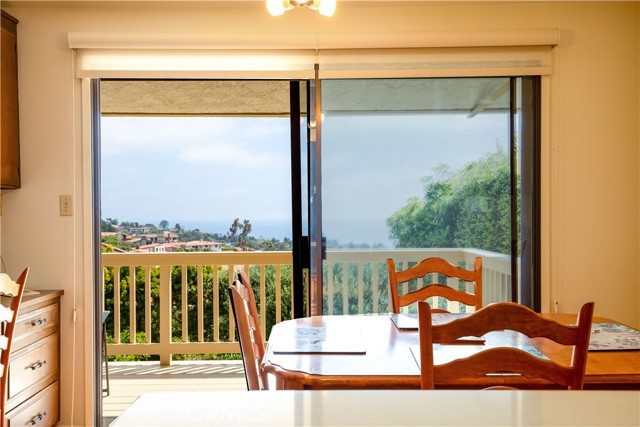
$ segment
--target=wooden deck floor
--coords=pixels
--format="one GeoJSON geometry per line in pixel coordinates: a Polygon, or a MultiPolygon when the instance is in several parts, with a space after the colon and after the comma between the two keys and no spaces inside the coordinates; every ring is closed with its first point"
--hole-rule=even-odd
{"type": "Polygon", "coordinates": [[[103,397],[103,425],[106,427],[138,397],[144,392],[173,391],[196,391],[247,390],[242,361],[175,361],[169,366],[160,366],[159,362],[109,362],[110,395],[103,397]]]}

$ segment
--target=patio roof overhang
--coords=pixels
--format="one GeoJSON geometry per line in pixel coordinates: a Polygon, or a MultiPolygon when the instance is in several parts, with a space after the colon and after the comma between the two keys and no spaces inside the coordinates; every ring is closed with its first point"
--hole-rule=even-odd
{"type": "MultiPolygon", "coordinates": [[[[164,116],[187,115],[222,116],[285,116],[289,114],[289,81],[278,80],[102,80],[101,85],[101,111],[103,115],[147,115],[164,116]]],[[[458,78],[452,79],[385,79],[373,89],[371,80],[362,79],[342,80],[333,80],[330,86],[325,84],[323,98],[323,113],[328,114],[350,114],[355,112],[372,114],[393,112],[414,113],[434,113],[453,112],[473,114],[483,111],[506,111],[509,107],[508,78],[458,78]]],[[[301,112],[306,112],[306,104],[301,101],[301,112]]]]}

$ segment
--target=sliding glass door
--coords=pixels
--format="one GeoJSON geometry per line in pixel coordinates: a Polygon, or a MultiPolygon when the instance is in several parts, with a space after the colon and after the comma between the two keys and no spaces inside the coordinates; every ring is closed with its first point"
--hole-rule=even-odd
{"type": "Polygon", "coordinates": [[[322,285],[322,312],[332,314],[384,312],[389,310],[386,258],[395,258],[403,269],[429,256],[439,256],[456,264],[471,265],[475,256],[483,257],[485,303],[513,300],[536,306],[533,289],[537,288],[538,183],[537,149],[537,78],[463,78],[324,80],[317,96],[321,98],[321,122],[313,166],[319,171],[311,187],[320,200],[316,214],[317,240],[326,242],[326,251],[315,252],[318,265],[318,280],[322,285]]]}

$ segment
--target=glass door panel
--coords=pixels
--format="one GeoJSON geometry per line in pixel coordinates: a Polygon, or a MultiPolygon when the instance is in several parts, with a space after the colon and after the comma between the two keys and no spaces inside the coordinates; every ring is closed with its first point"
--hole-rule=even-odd
{"type": "Polygon", "coordinates": [[[484,287],[492,302],[511,300],[511,266],[513,225],[511,219],[511,78],[448,78],[444,79],[398,79],[326,80],[322,82],[322,144],[321,148],[322,204],[321,214],[323,236],[326,240],[327,252],[322,264],[323,312],[331,314],[351,314],[389,311],[386,257],[397,259],[398,268],[404,269],[425,258],[435,256],[472,267],[474,257],[482,256],[485,270],[499,278],[495,284],[485,280],[484,287]]]}

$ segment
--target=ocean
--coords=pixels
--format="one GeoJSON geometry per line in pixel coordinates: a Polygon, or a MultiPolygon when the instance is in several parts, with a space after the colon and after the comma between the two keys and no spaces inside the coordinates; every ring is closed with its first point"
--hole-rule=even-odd
{"type": "MultiPolygon", "coordinates": [[[[394,246],[389,239],[388,231],[384,222],[380,220],[363,218],[355,219],[339,218],[341,219],[327,219],[324,228],[324,234],[328,240],[335,240],[342,244],[356,244],[381,245],[388,248],[394,246]]],[[[256,220],[250,220],[252,227],[251,236],[268,240],[275,238],[281,241],[285,238],[292,239],[291,219],[281,220],[256,220]]],[[[193,230],[198,229],[203,232],[227,234],[233,221],[215,220],[169,220],[169,227],[174,227],[177,222],[184,229],[193,230]]],[[[146,220],[139,223],[150,223],[158,225],[160,220],[146,220]]]]}

